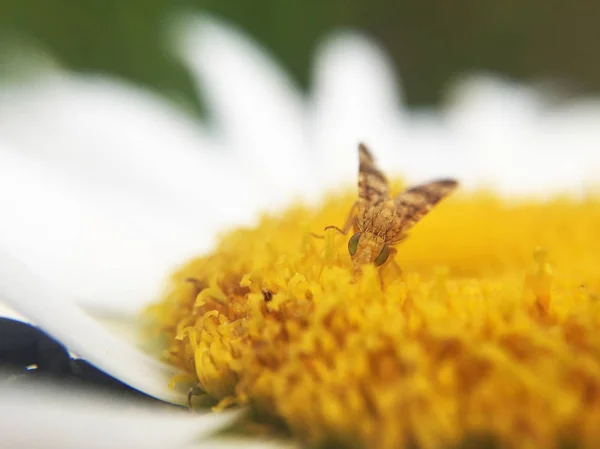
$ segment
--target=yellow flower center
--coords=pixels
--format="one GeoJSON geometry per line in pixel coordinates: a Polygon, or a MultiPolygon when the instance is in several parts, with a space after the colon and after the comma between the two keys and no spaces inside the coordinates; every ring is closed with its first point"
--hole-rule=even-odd
{"type": "Polygon", "coordinates": [[[151,309],[156,331],[168,338],[167,360],[189,372],[208,395],[226,402],[248,402],[261,411],[283,419],[297,436],[312,443],[331,441],[350,447],[453,447],[479,437],[522,448],[552,447],[565,441],[595,448],[600,434],[600,199],[506,202],[482,193],[474,195],[458,194],[444,201],[414,228],[409,239],[399,245],[395,259],[402,269],[401,275],[389,264],[382,273],[383,291],[377,267],[367,265],[354,283],[347,237],[328,230],[323,241],[312,237],[329,224],[343,225],[356,194],[329,197],[320,208],[293,207],[278,216],[264,217],[255,228],[235,230],[223,236],[215,251],[191,261],[174,274],[168,295],[151,309]]]}

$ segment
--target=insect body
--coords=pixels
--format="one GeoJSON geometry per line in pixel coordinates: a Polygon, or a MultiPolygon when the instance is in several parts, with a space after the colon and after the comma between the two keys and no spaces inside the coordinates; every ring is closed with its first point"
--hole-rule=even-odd
{"type": "Polygon", "coordinates": [[[355,232],[348,242],[348,248],[356,272],[360,270],[361,265],[372,263],[381,267],[396,250],[392,246],[398,244],[407,237],[407,232],[419,221],[442,199],[456,189],[458,183],[451,179],[442,179],[410,188],[394,198],[390,197],[387,179],[377,167],[371,154],[364,144],[359,144],[358,200],[353,206],[343,229],[333,226],[328,226],[324,229],[335,229],[346,235],[352,226],[355,232]]]}

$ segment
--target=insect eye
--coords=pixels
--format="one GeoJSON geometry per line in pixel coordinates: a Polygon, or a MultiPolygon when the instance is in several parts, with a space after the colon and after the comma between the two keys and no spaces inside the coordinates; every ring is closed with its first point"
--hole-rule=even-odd
{"type": "Polygon", "coordinates": [[[360,239],[361,234],[360,232],[353,235],[348,242],[348,248],[350,255],[354,255],[357,252],[359,239],[360,239]]]}
{"type": "Polygon", "coordinates": [[[389,256],[389,248],[387,244],[382,248],[382,249],[379,254],[376,258],[374,262],[375,266],[379,266],[386,262],[389,256]]]}

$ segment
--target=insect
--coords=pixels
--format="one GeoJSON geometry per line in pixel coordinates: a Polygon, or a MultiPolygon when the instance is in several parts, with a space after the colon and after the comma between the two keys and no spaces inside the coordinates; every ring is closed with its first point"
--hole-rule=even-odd
{"type": "Polygon", "coordinates": [[[359,271],[361,265],[372,263],[378,267],[383,266],[397,251],[393,246],[407,238],[407,232],[427,214],[442,199],[454,191],[459,183],[452,179],[442,179],[416,186],[404,191],[394,198],[390,197],[387,179],[377,166],[372,155],[365,145],[361,143],[359,149],[358,198],[352,207],[343,229],[333,225],[328,226],[324,229],[335,229],[346,236],[352,226],[354,233],[348,241],[348,248],[354,267],[355,274],[359,271]]]}

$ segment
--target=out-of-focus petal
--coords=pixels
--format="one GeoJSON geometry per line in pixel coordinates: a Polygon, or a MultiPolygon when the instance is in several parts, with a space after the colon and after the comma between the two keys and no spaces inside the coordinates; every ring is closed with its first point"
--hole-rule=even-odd
{"type": "Polygon", "coordinates": [[[257,44],[234,28],[211,17],[203,17],[178,22],[179,30],[178,48],[184,60],[192,71],[209,110],[211,123],[219,133],[220,140],[226,148],[233,149],[237,164],[254,175],[255,183],[264,192],[265,200],[260,206],[270,207],[279,202],[289,200],[289,192],[301,192],[311,190],[312,183],[307,178],[310,174],[311,153],[306,145],[304,108],[301,94],[285,73],[257,44]]]}
{"type": "Polygon", "coordinates": [[[13,309],[0,302],[0,317],[9,318],[20,321],[25,322],[29,322],[29,320],[21,314],[17,312],[13,309]]]}
{"type": "Polygon", "coordinates": [[[85,359],[100,369],[126,384],[147,394],[165,401],[183,405],[186,401],[185,385],[177,389],[169,389],[169,381],[180,372],[177,368],[162,363],[147,355],[125,339],[113,333],[85,314],[73,300],[68,291],[59,289],[47,278],[34,272],[28,264],[3,247],[0,251],[0,296],[7,305],[25,316],[51,336],[80,357],[85,359]]]}
{"type": "MultiPolygon", "coordinates": [[[[15,254],[30,265],[33,271],[50,279],[63,291],[85,302],[100,303],[106,306],[131,311],[135,310],[155,297],[166,275],[176,265],[196,251],[208,248],[212,242],[212,232],[216,232],[216,226],[196,227],[182,218],[179,224],[169,216],[169,210],[165,207],[163,216],[155,209],[131,202],[131,210],[118,214],[113,203],[107,204],[89,195],[85,188],[63,179],[42,163],[34,163],[23,154],[0,144],[0,209],[4,213],[0,224],[0,247],[15,254]]],[[[125,206],[117,195],[113,195],[115,203],[125,206]]]]}
{"type": "Polygon", "coordinates": [[[402,154],[410,153],[410,149],[403,147],[403,117],[397,89],[397,80],[389,60],[375,44],[360,35],[350,34],[341,34],[334,36],[325,42],[318,51],[314,66],[314,76],[310,116],[311,128],[319,153],[317,161],[321,164],[321,172],[327,184],[334,185],[342,180],[351,180],[355,178],[358,162],[357,145],[361,140],[380,154],[378,158],[383,166],[388,165],[390,160],[402,154]]]}
{"type": "Polygon", "coordinates": [[[545,102],[541,94],[533,89],[509,83],[498,78],[478,76],[469,78],[456,85],[451,96],[452,100],[443,114],[449,138],[456,142],[464,159],[476,169],[466,175],[465,184],[471,186],[484,185],[503,194],[547,196],[559,192],[578,194],[595,182],[595,173],[600,167],[597,146],[600,141],[600,109],[598,105],[587,108],[584,113],[579,107],[553,106],[545,102]],[[581,113],[573,115],[577,109],[581,113]]]}
{"type": "Polygon", "coordinates": [[[0,91],[0,139],[18,148],[20,152],[51,167],[59,174],[79,182],[81,187],[120,197],[124,196],[160,211],[165,206],[171,215],[176,209],[185,216],[202,216],[202,220],[208,220],[217,216],[239,218],[238,209],[223,208],[222,204],[235,198],[243,206],[251,195],[252,187],[245,177],[245,173],[218,151],[210,137],[197,120],[172,107],[155,95],[134,86],[102,78],[56,75],[21,86],[12,85],[0,91]],[[208,185],[219,186],[219,195],[208,189],[208,185]],[[227,182],[223,182],[223,173],[229,174],[227,182]],[[219,214],[198,213],[217,210],[219,214]]]}
{"type": "Polygon", "coordinates": [[[29,86],[7,88],[0,92],[0,154],[0,202],[4,215],[0,228],[6,245],[53,277],[61,287],[85,301],[99,302],[105,306],[131,310],[152,299],[167,272],[187,257],[209,248],[217,232],[229,226],[251,222],[258,213],[250,173],[217,150],[205,131],[191,118],[171,108],[149,93],[124,85],[103,80],[56,75],[29,86]]]}
{"type": "Polygon", "coordinates": [[[3,448],[35,448],[40,447],[56,449],[103,448],[172,448],[176,449],[189,447],[229,425],[240,415],[236,412],[193,414],[184,409],[164,408],[123,401],[117,397],[102,395],[50,385],[38,384],[23,384],[16,386],[0,385],[0,430],[3,448]]]}
{"type": "Polygon", "coordinates": [[[266,437],[259,438],[255,437],[240,437],[211,437],[188,447],[187,449],[301,449],[303,446],[297,442],[292,440],[273,439],[266,437]]]}

